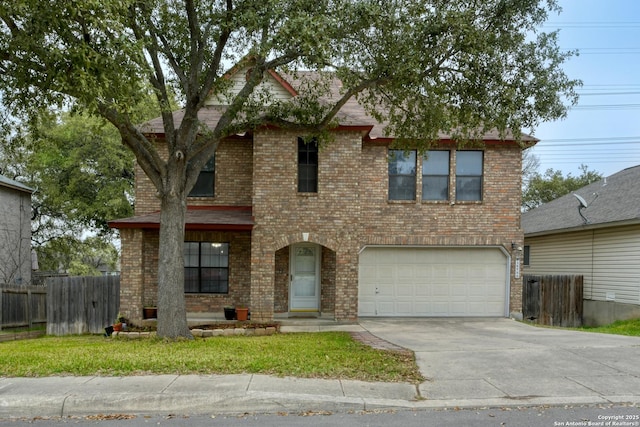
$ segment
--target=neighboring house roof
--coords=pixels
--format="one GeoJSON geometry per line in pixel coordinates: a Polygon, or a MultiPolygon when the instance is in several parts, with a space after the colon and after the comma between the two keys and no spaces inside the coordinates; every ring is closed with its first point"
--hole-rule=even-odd
{"type": "Polygon", "coordinates": [[[601,180],[588,185],[574,192],[585,200],[588,206],[580,211],[589,222],[585,223],[578,210],[580,202],[574,195],[568,194],[522,214],[522,227],[526,236],[540,235],[627,224],[640,223],[640,165],[628,168],[601,180]]]}
{"type": "Polygon", "coordinates": [[[6,187],[25,192],[29,193],[33,193],[35,190],[17,181],[8,178],[4,176],[0,175],[0,186],[6,187]]]}
{"type": "MultiPolygon", "coordinates": [[[[353,96],[341,109],[336,117],[341,126],[357,128],[365,132],[368,140],[387,140],[394,139],[393,135],[389,136],[385,135],[386,123],[381,123],[371,116],[366,110],[353,96]]],[[[297,72],[296,76],[282,75],[273,72],[269,74],[292,96],[291,88],[296,92],[303,91],[304,80],[319,80],[324,73],[316,72],[297,72]]],[[[198,116],[201,122],[211,128],[215,127],[226,107],[219,105],[208,105],[199,111],[198,116]]],[[[335,75],[330,75],[327,95],[319,100],[330,105],[334,103],[341,97],[343,84],[335,75]]],[[[140,128],[143,133],[164,134],[162,117],[158,117],[143,124],[140,128]]],[[[489,141],[498,141],[502,139],[497,130],[486,132],[482,140],[489,141]]],[[[184,109],[172,113],[177,127],[184,116],[184,109]]],[[[539,140],[523,133],[521,140],[526,143],[535,143],[539,140]]],[[[445,140],[451,139],[450,135],[441,133],[438,138],[445,140]]]]}
{"type": "MultiPolygon", "coordinates": [[[[185,224],[186,230],[215,231],[250,231],[254,224],[251,207],[215,206],[194,206],[188,208],[185,220],[185,224]]],[[[145,229],[159,229],[160,225],[160,211],[118,220],[110,221],[109,226],[115,228],[122,229],[126,228],[145,229]]]]}

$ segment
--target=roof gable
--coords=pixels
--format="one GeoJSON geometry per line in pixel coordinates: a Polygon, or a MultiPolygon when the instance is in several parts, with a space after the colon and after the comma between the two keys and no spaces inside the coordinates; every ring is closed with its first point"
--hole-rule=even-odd
{"type": "MultiPolygon", "coordinates": [[[[306,71],[298,71],[293,74],[280,74],[273,70],[269,70],[265,75],[264,79],[256,89],[254,93],[261,93],[270,94],[264,99],[286,101],[298,96],[298,93],[303,92],[306,84],[322,79],[327,81],[327,93],[318,100],[331,106],[335,104],[343,94],[343,83],[333,72],[306,71]]],[[[352,96],[342,107],[336,117],[340,127],[353,129],[362,132],[366,141],[379,141],[386,144],[394,140],[399,135],[386,135],[385,130],[387,123],[376,121],[356,98],[352,96]]],[[[226,76],[231,82],[231,86],[225,94],[211,94],[204,106],[198,113],[199,120],[210,128],[214,127],[235,95],[243,88],[246,82],[246,74],[251,70],[250,66],[233,68],[226,76]]],[[[164,131],[162,117],[158,117],[142,124],[139,129],[145,133],[163,135],[164,131]]],[[[483,142],[502,143],[514,143],[515,139],[508,134],[506,140],[502,138],[497,130],[486,131],[483,137],[483,142]]],[[[528,145],[533,145],[539,141],[530,135],[523,134],[520,139],[528,145]]],[[[184,116],[184,109],[172,112],[177,127],[184,116]]],[[[453,142],[449,134],[441,132],[439,136],[440,140],[453,142]]]]}
{"type": "MultiPolygon", "coordinates": [[[[265,74],[261,83],[255,88],[254,93],[266,94],[265,99],[272,101],[286,101],[298,95],[293,87],[274,70],[269,70],[265,74]]],[[[211,94],[204,104],[208,106],[224,106],[229,105],[234,98],[241,90],[244,86],[246,82],[246,76],[251,70],[250,66],[233,70],[225,77],[230,81],[231,85],[226,94],[211,94]]]]}
{"type": "Polygon", "coordinates": [[[522,214],[522,225],[525,235],[558,233],[593,227],[600,227],[610,225],[616,225],[622,222],[640,222],[640,165],[628,168],[601,180],[588,185],[574,192],[587,202],[588,206],[581,211],[589,222],[585,223],[578,210],[580,203],[572,194],[568,194],[522,214]]]}

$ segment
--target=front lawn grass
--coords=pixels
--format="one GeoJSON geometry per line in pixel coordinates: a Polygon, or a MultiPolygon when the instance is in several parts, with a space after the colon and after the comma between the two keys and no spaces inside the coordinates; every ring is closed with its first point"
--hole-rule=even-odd
{"type": "Polygon", "coordinates": [[[623,335],[634,336],[640,336],[640,319],[633,319],[629,320],[617,321],[611,324],[605,326],[595,327],[583,327],[579,329],[585,331],[603,333],[623,335]]]}
{"type": "Polygon", "coordinates": [[[85,376],[91,375],[116,376],[155,374],[229,374],[250,373],[313,378],[336,378],[369,381],[402,382],[418,383],[423,380],[411,354],[373,349],[355,340],[346,332],[326,332],[322,333],[291,333],[266,336],[225,336],[188,341],[170,342],[155,338],[132,339],[120,338],[113,339],[95,336],[45,337],[37,339],[0,343],[0,376],[19,377],[60,376],[64,375],[85,376]]]}

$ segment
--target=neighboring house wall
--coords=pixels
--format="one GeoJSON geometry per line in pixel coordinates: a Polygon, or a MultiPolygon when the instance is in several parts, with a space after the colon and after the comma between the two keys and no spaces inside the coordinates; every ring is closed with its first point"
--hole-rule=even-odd
{"type": "Polygon", "coordinates": [[[31,190],[26,188],[10,186],[0,182],[0,284],[30,284],[31,280],[31,210],[31,190]]]}
{"type": "Polygon", "coordinates": [[[640,225],[600,228],[576,232],[526,238],[524,243],[530,247],[530,265],[524,268],[525,274],[567,274],[584,276],[584,324],[589,325],[607,324],[617,320],[640,316],[640,225]]]}

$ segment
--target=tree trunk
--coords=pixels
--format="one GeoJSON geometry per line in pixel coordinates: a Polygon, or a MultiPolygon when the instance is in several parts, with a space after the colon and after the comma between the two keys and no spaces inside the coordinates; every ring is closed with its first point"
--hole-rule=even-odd
{"type": "Polygon", "coordinates": [[[184,257],[183,253],[185,232],[186,196],[167,193],[162,196],[161,205],[158,270],[158,313],[157,336],[172,339],[183,338],[194,339],[188,327],[184,294],[184,257]]]}

